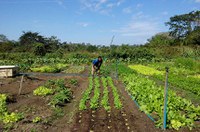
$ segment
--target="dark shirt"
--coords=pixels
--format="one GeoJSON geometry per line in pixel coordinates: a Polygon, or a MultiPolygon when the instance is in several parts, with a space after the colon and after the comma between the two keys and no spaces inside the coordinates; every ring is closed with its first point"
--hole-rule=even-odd
{"type": "Polygon", "coordinates": [[[102,62],[102,61],[97,60],[99,59],[94,59],[96,60],[92,60],[94,61],[92,62],[94,66],[99,67],[101,66],[102,62]]]}

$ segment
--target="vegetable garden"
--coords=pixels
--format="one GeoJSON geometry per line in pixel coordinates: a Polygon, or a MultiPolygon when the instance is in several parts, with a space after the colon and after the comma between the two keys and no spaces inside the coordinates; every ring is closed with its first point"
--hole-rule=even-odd
{"type": "MultiPolygon", "coordinates": [[[[200,69],[187,67],[182,63],[173,61],[167,62],[145,63],[135,64],[121,60],[116,63],[111,60],[105,61],[102,67],[101,76],[96,76],[92,77],[90,74],[90,65],[88,65],[89,59],[82,60],[83,64],[76,63],[77,59],[60,60],[58,59],[45,61],[42,59],[26,66],[20,63],[21,72],[26,74],[23,84],[22,93],[18,95],[19,84],[21,76],[14,78],[0,78],[0,130],[5,131],[93,131],[162,131],[163,125],[164,92],[165,74],[165,67],[168,66],[170,68],[168,81],[169,85],[167,108],[167,131],[200,131],[200,124],[200,84],[199,77],[200,69]],[[56,73],[59,76],[51,76],[56,73]]],[[[12,64],[12,62],[3,61],[7,64],[12,64]]]]}

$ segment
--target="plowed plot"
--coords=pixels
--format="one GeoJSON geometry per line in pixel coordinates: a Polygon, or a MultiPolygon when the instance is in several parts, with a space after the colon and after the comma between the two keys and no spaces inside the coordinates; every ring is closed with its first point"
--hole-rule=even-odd
{"type": "Polygon", "coordinates": [[[107,87],[109,92],[108,97],[109,95],[108,102],[111,109],[109,110],[105,110],[101,103],[104,92],[103,93],[104,88],[102,85],[102,80],[98,83],[100,83],[100,97],[98,100],[98,108],[94,109],[91,109],[90,103],[95,93],[94,92],[94,88],[96,84],[95,84],[93,80],[93,88],[86,102],[87,109],[83,110],[79,110],[79,111],[76,115],[75,121],[71,131],[77,132],[80,131],[85,132],[92,131],[96,132],[97,131],[101,132],[104,131],[112,131],[114,132],[119,131],[128,132],[135,131],[139,132],[150,131],[154,132],[156,131],[160,131],[160,129],[155,128],[155,126],[153,122],[143,113],[139,111],[137,107],[126,92],[121,84],[118,84],[118,82],[114,82],[117,90],[117,94],[119,94],[119,100],[121,101],[122,107],[120,108],[115,105],[117,105],[116,100],[116,94],[114,94],[112,86],[108,83],[107,87]]]}
{"type": "MultiPolygon", "coordinates": [[[[24,117],[23,119],[13,124],[12,128],[8,129],[8,131],[47,131],[51,131],[55,132],[56,131],[63,132],[70,131],[70,127],[73,121],[73,118],[77,110],[79,101],[81,98],[81,94],[85,89],[88,85],[87,78],[79,77],[69,77],[61,76],[63,77],[51,76],[38,76],[40,75],[33,77],[24,77],[23,86],[22,90],[21,95],[18,95],[19,86],[21,78],[22,77],[0,79],[0,82],[2,82],[2,85],[0,85],[0,93],[3,94],[9,95],[9,98],[13,100],[7,102],[8,111],[11,112],[19,112],[23,113],[24,117]],[[42,85],[49,80],[53,80],[55,79],[64,79],[65,81],[65,85],[71,89],[73,93],[73,97],[72,101],[62,106],[63,112],[63,116],[57,116],[48,104],[49,100],[48,97],[44,97],[38,96],[33,95],[33,89],[34,91],[37,87],[42,85]],[[34,123],[33,120],[36,117],[41,117],[42,121],[38,123],[34,123]],[[73,80],[77,80],[77,83],[74,83],[73,80]],[[69,82],[72,80],[72,83],[69,82]]],[[[0,132],[7,126],[1,122],[0,123],[0,132]]],[[[57,114],[59,114],[58,111],[57,114]]]]}

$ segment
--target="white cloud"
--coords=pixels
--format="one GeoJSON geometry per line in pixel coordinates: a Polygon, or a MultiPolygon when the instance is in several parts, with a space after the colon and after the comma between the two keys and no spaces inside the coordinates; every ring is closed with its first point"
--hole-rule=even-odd
{"type": "Polygon", "coordinates": [[[125,8],[122,10],[123,12],[128,14],[131,13],[132,13],[132,8],[130,7],[126,7],[128,8],[125,8]]]}
{"type": "Polygon", "coordinates": [[[76,24],[80,25],[78,26],[86,27],[90,24],[85,22],[81,22],[76,24]]]}
{"type": "Polygon", "coordinates": [[[165,11],[160,14],[165,16],[169,14],[167,13],[169,12],[165,11]]]}
{"type": "Polygon", "coordinates": [[[200,3],[200,0],[195,0],[196,3],[200,3]]]}
{"type": "Polygon", "coordinates": [[[60,6],[61,6],[61,7],[66,9],[66,7],[64,3],[64,0],[58,0],[54,1],[60,6]]]}
{"type": "Polygon", "coordinates": [[[117,30],[113,30],[113,32],[117,32],[121,34],[122,36],[126,36],[141,37],[145,37],[149,36],[149,37],[157,33],[159,30],[158,26],[156,22],[146,21],[132,21],[130,22],[126,25],[127,26],[121,27],[121,28],[117,30]]]}
{"type": "Polygon", "coordinates": [[[110,3],[106,5],[108,8],[112,8],[116,5],[114,3],[110,3]]]}
{"type": "Polygon", "coordinates": [[[143,5],[139,3],[136,5],[136,7],[137,9],[142,7],[143,5]]]}
{"type": "Polygon", "coordinates": [[[156,19],[149,16],[145,15],[141,12],[137,13],[136,13],[127,24],[124,25],[117,29],[112,30],[112,32],[117,33],[121,36],[126,37],[131,37],[136,40],[144,42],[143,41],[148,39],[157,33],[162,31],[162,29],[160,27],[160,23],[158,23],[156,19]]]}
{"type": "Polygon", "coordinates": [[[81,0],[81,3],[83,7],[82,9],[89,9],[91,11],[97,12],[103,14],[109,14],[112,10],[114,7],[118,7],[119,6],[125,1],[123,0],[117,0],[113,2],[109,2],[108,0],[81,0]]]}
{"type": "Polygon", "coordinates": [[[126,0],[118,0],[116,4],[118,6],[119,6],[126,0]]]}

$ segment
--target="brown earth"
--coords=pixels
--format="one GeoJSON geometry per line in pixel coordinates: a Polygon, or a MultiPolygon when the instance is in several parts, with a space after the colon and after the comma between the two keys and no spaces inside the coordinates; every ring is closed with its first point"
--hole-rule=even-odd
{"type": "MultiPolygon", "coordinates": [[[[8,108],[9,112],[23,112],[25,118],[14,125],[12,129],[8,131],[35,131],[33,130],[40,131],[69,131],[70,125],[72,124],[74,115],[78,109],[78,104],[81,97],[82,92],[87,88],[88,79],[85,77],[58,77],[46,76],[28,77],[24,77],[23,85],[21,94],[19,96],[18,94],[21,77],[19,76],[15,78],[1,78],[0,81],[3,85],[0,85],[0,93],[4,93],[8,95],[9,95],[9,97],[8,108]],[[59,78],[65,79],[66,85],[68,87],[72,90],[73,94],[73,100],[69,103],[66,104],[63,108],[64,112],[64,116],[62,117],[58,117],[54,116],[53,112],[50,106],[48,106],[48,97],[44,97],[36,96],[33,95],[33,90],[37,88],[39,86],[44,84],[47,80],[54,79],[61,79],[59,78]],[[43,122],[39,123],[32,123],[32,121],[36,116],[42,117],[43,122]],[[70,79],[77,79],[78,81],[78,86],[71,85],[69,82],[70,79]]],[[[3,124],[0,124],[0,131],[3,130],[3,124]]]]}
{"type": "MultiPolygon", "coordinates": [[[[20,112],[24,113],[25,118],[14,125],[14,127],[9,131],[34,131],[63,132],[70,132],[68,131],[77,132],[86,132],[90,131],[105,132],[147,132],[159,132],[163,129],[156,128],[154,122],[147,117],[145,113],[141,112],[135,104],[127,93],[122,83],[118,81],[114,81],[120,95],[123,106],[122,110],[117,110],[114,106],[114,101],[111,87],[108,87],[109,91],[109,103],[111,107],[111,111],[109,112],[105,111],[105,109],[101,107],[96,110],[86,109],[88,110],[80,111],[78,109],[79,102],[82,97],[81,94],[84,92],[88,85],[88,77],[67,77],[43,76],[39,76],[25,77],[24,80],[21,95],[18,95],[19,86],[21,78],[22,77],[0,79],[0,93],[4,93],[10,95],[10,102],[8,103],[8,107],[9,111],[20,112]],[[52,79],[57,79],[62,78],[66,80],[66,84],[73,92],[74,97],[72,101],[63,106],[64,116],[60,117],[54,116],[52,110],[48,104],[48,98],[41,97],[33,95],[33,90],[39,86],[44,84],[47,80],[52,79]],[[37,116],[41,116],[44,122],[38,123],[32,123],[32,120],[37,116]],[[73,86],[67,81],[73,78],[78,80],[78,86],[73,86]]],[[[189,131],[188,129],[185,128],[178,130],[184,132],[189,131]]],[[[103,91],[102,85],[101,90],[100,100],[101,100],[103,91]]],[[[4,130],[3,129],[3,124],[0,124],[0,131],[4,130]]],[[[194,129],[191,131],[197,131],[200,129],[194,129]]],[[[93,97],[93,93],[89,96],[93,97]]],[[[87,103],[88,109],[89,107],[89,103],[87,103]]],[[[175,131],[173,130],[166,130],[169,131],[175,131]]]]}
{"type": "MultiPolygon", "coordinates": [[[[79,131],[83,132],[94,131],[101,132],[105,131],[119,132],[117,131],[126,132],[132,131],[143,132],[148,131],[152,132],[161,131],[160,129],[156,128],[155,127],[154,123],[143,113],[139,111],[137,107],[126,92],[122,86],[119,90],[118,88],[120,96],[121,94],[121,100],[123,104],[123,108],[121,110],[117,110],[114,106],[114,101],[112,91],[110,87],[109,88],[109,103],[111,107],[111,111],[107,112],[101,107],[96,110],[92,110],[90,109],[82,111],[79,111],[76,115],[76,120],[74,125],[71,131],[77,132],[79,131]]],[[[100,100],[101,100],[103,89],[101,86],[101,95],[100,100]]],[[[116,85],[119,86],[119,84],[116,85]]]]}

